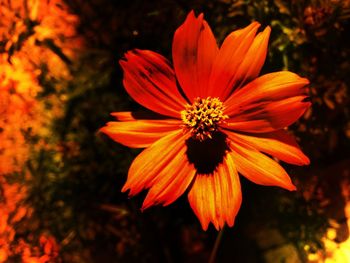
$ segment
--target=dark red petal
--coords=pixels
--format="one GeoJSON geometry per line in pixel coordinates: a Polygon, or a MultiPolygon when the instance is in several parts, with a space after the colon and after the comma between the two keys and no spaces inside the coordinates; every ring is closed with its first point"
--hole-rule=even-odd
{"type": "Polygon", "coordinates": [[[295,96],[306,95],[307,91],[305,87],[309,82],[306,78],[302,78],[294,73],[286,71],[281,71],[264,75],[257,78],[232,94],[225,102],[226,109],[225,113],[230,116],[238,115],[252,104],[263,102],[272,102],[289,98],[295,96]]]}
{"type": "Polygon", "coordinates": [[[234,83],[234,89],[238,89],[246,83],[256,78],[260,73],[261,69],[263,66],[266,58],[267,52],[268,42],[271,30],[270,27],[266,27],[265,30],[257,35],[245,56],[241,64],[240,64],[234,77],[231,82],[234,83]]]}
{"type": "Polygon", "coordinates": [[[274,131],[282,129],[292,124],[300,118],[311,105],[311,103],[306,101],[305,102],[306,96],[297,96],[273,102],[265,102],[255,103],[242,108],[242,112],[234,115],[223,124],[221,126],[230,130],[257,133],[261,133],[274,131]]]}
{"type": "Polygon", "coordinates": [[[125,56],[126,60],[121,60],[120,64],[124,71],[124,76],[123,83],[127,91],[132,98],[140,104],[153,111],[170,117],[180,118],[180,111],[183,109],[186,102],[180,93],[177,88],[175,76],[174,72],[169,63],[164,57],[154,52],[146,50],[135,50],[126,53],[125,56]]]}
{"type": "Polygon", "coordinates": [[[213,68],[211,74],[209,86],[208,96],[219,97],[223,101],[231,92],[235,84],[234,82],[234,78],[240,65],[244,59],[246,54],[254,40],[255,35],[260,25],[259,23],[253,22],[248,26],[243,29],[237,30],[231,33],[224,41],[214,62],[213,68]]]}
{"type": "Polygon", "coordinates": [[[196,18],[192,10],[188,15],[185,21],[176,31],[174,35],[172,51],[173,55],[173,61],[176,74],[181,87],[189,100],[192,101],[196,97],[203,97],[207,95],[207,92],[211,69],[215,58],[218,52],[216,41],[210,28],[206,21],[203,18],[203,14],[201,14],[196,18]]]}

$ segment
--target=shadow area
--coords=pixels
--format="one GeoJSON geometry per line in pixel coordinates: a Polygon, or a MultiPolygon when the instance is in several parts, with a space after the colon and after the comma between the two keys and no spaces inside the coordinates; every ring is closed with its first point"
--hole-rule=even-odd
{"type": "Polygon", "coordinates": [[[208,139],[204,141],[194,140],[196,139],[191,138],[186,141],[187,148],[187,152],[186,152],[189,162],[194,165],[196,169],[199,174],[212,174],[223,161],[225,155],[229,149],[226,141],[227,137],[224,133],[216,132],[212,134],[212,139],[208,139]]]}

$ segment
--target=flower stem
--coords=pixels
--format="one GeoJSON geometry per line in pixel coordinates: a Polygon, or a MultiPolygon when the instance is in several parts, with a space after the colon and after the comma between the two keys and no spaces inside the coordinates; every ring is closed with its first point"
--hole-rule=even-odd
{"type": "Polygon", "coordinates": [[[217,254],[219,246],[220,246],[224,231],[225,227],[225,225],[220,231],[217,236],[215,241],[214,246],[210,255],[209,262],[210,263],[214,263],[216,259],[217,254]]]}

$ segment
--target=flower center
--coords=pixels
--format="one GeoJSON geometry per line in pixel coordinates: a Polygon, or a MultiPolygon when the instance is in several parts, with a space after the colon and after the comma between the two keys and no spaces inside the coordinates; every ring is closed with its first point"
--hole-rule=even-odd
{"type": "Polygon", "coordinates": [[[184,123],[185,129],[190,131],[193,138],[202,141],[212,137],[213,132],[217,130],[219,124],[229,117],[224,114],[224,106],[222,102],[217,98],[206,97],[205,99],[197,97],[194,101],[192,105],[186,104],[185,110],[181,111],[181,117],[184,123]]]}

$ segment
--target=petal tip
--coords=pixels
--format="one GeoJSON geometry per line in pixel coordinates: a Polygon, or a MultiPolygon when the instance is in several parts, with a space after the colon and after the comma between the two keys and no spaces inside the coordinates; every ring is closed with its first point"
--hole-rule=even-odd
{"type": "Polygon", "coordinates": [[[251,24],[253,26],[261,26],[261,24],[257,21],[252,21],[251,24]]]}
{"type": "Polygon", "coordinates": [[[189,19],[203,19],[204,14],[202,13],[198,13],[200,14],[196,17],[195,11],[192,9],[188,14],[186,20],[189,19]]]}
{"type": "Polygon", "coordinates": [[[143,212],[154,204],[150,203],[152,202],[148,202],[145,200],[142,205],[141,210],[141,212],[143,212]]]}
{"type": "Polygon", "coordinates": [[[201,224],[203,231],[207,231],[208,229],[209,223],[206,224],[202,223],[201,224]]]}
{"type": "Polygon", "coordinates": [[[309,79],[305,78],[301,78],[301,80],[306,84],[304,85],[309,85],[310,83],[309,79]]]}
{"type": "Polygon", "coordinates": [[[119,64],[122,69],[125,70],[127,63],[127,59],[126,56],[124,60],[124,58],[119,60],[119,64]]]}
{"type": "Polygon", "coordinates": [[[226,221],[228,226],[231,227],[233,227],[235,220],[235,216],[234,218],[226,221]]]}
{"type": "Polygon", "coordinates": [[[267,27],[263,30],[270,33],[271,31],[271,27],[269,26],[265,26],[267,27]]]}
{"type": "Polygon", "coordinates": [[[292,191],[296,191],[297,189],[297,188],[294,184],[290,184],[292,185],[288,186],[287,190],[292,191]]]}
{"type": "Polygon", "coordinates": [[[200,13],[197,18],[198,20],[202,21],[204,18],[204,14],[202,13],[200,13]]]}
{"type": "MultiPolygon", "coordinates": [[[[304,103],[305,111],[310,107],[312,106],[312,103],[309,101],[301,101],[304,103]]],[[[309,98],[310,97],[306,97],[304,100],[309,98]]]]}
{"type": "Polygon", "coordinates": [[[129,188],[126,184],[122,187],[121,192],[124,193],[129,190],[129,188]]]}
{"type": "Polygon", "coordinates": [[[267,42],[269,38],[271,33],[271,28],[270,26],[266,26],[264,30],[260,33],[258,34],[262,34],[262,38],[266,39],[267,42]]]}
{"type": "Polygon", "coordinates": [[[292,164],[300,166],[303,166],[310,165],[310,159],[308,157],[301,153],[301,156],[299,156],[298,161],[297,161],[293,163],[292,164]]]}
{"type": "Polygon", "coordinates": [[[304,156],[303,161],[303,165],[310,165],[310,159],[306,156],[304,156]]]}
{"type": "MultiPolygon", "coordinates": [[[[98,133],[103,133],[108,135],[110,133],[107,131],[108,127],[106,126],[103,127],[98,130],[98,133]]],[[[108,126],[108,123],[107,124],[108,126]]]]}

